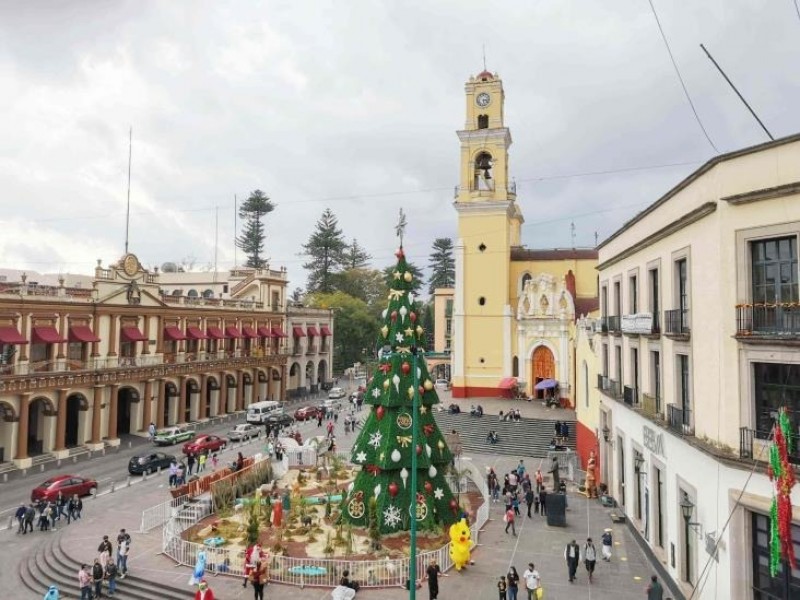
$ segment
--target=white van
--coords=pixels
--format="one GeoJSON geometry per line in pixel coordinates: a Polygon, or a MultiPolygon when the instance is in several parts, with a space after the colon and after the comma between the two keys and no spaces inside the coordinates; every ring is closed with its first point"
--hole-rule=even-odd
{"type": "Polygon", "coordinates": [[[271,413],[279,409],[281,405],[278,401],[262,401],[251,404],[247,409],[246,420],[248,423],[259,424],[263,424],[271,413]]]}

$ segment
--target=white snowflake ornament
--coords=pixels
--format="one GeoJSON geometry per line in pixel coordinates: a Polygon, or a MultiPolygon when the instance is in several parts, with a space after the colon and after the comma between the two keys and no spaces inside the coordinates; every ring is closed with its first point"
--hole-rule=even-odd
{"type": "Polygon", "coordinates": [[[402,333],[400,332],[398,332],[395,337],[396,341],[399,343],[403,343],[404,339],[404,337],[402,333]]]}
{"type": "Polygon", "coordinates": [[[361,451],[357,453],[355,457],[355,461],[359,463],[362,463],[366,461],[366,453],[363,451],[361,451]]]}
{"type": "Polygon", "coordinates": [[[372,391],[372,395],[375,399],[379,398],[381,393],[379,389],[376,386],[372,391]]]}
{"type": "Polygon", "coordinates": [[[380,446],[382,439],[382,433],[379,431],[370,434],[370,438],[368,443],[376,449],[380,446]]]}
{"type": "Polygon", "coordinates": [[[444,497],[444,493],[442,488],[436,488],[434,491],[434,496],[436,500],[440,500],[444,497]]]}
{"type": "Polygon", "coordinates": [[[401,511],[395,505],[390,505],[384,510],[383,514],[383,518],[384,522],[387,527],[396,528],[401,522],[401,511]]]}

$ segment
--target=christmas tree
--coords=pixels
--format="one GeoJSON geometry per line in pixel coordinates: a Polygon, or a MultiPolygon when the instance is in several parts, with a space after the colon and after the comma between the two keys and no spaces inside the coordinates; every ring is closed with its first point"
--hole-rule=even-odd
{"type": "Polygon", "coordinates": [[[354,525],[367,526],[369,499],[376,498],[379,531],[384,534],[410,529],[412,514],[420,528],[432,527],[434,523],[450,524],[456,521],[460,509],[445,479],[445,472],[452,459],[452,455],[433,417],[432,408],[439,400],[427,369],[423,354],[425,335],[411,289],[414,276],[408,268],[401,244],[398,251],[387,308],[383,313],[383,325],[378,336],[379,362],[365,395],[365,402],[372,407],[360,434],[353,447],[351,461],[362,466],[347,496],[343,518],[354,525]],[[412,490],[412,451],[417,454],[417,489],[412,490]],[[419,394],[417,413],[413,410],[415,394],[419,394]],[[415,428],[418,443],[415,448],[411,446],[415,428]]]}

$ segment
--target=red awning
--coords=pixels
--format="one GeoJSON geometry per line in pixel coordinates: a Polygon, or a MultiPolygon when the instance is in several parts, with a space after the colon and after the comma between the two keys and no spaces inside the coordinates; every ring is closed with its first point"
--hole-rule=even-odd
{"type": "Polygon", "coordinates": [[[243,337],[241,332],[236,326],[230,325],[225,328],[225,333],[228,338],[238,339],[243,337]]]}
{"type": "Polygon", "coordinates": [[[201,340],[208,339],[208,335],[205,334],[200,328],[193,326],[187,326],[186,333],[188,339],[197,340],[201,340]]]}
{"type": "Polygon", "coordinates": [[[309,337],[315,337],[319,336],[319,333],[315,326],[309,326],[307,329],[307,333],[309,337]]]}
{"type": "Polygon", "coordinates": [[[164,334],[166,339],[172,341],[181,341],[187,339],[187,336],[176,326],[164,326],[164,334]]]}
{"type": "Polygon", "coordinates": [[[84,325],[78,325],[70,327],[68,336],[69,342],[92,343],[101,341],[99,337],[97,337],[89,327],[84,325]]]}
{"type": "Polygon", "coordinates": [[[55,344],[67,341],[66,339],[62,338],[55,328],[50,326],[44,327],[33,327],[32,332],[32,339],[33,343],[55,344]]]}
{"type": "Polygon", "coordinates": [[[320,331],[322,337],[328,337],[332,336],[332,334],[328,326],[326,325],[322,325],[320,331]]]}
{"type": "Polygon", "coordinates": [[[145,342],[150,340],[136,327],[122,327],[121,330],[121,335],[123,340],[130,342],[137,342],[141,341],[145,342]]]}
{"type": "Polygon", "coordinates": [[[207,334],[210,339],[225,339],[225,335],[223,331],[218,327],[212,326],[207,326],[207,334]]]}
{"type": "Polygon", "coordinates": [[[0,326],[0,343],[7,344],[15,344],[13,345],[27,344],[28,342],[18,331],[14,326],[0,326]]]}
{"type": "Polygon", "coordinates": [[[517,385],[517,377],[506,377],[501,380],[498,387],[501,389],[510,389],[517,385]]]}
{"type": "Polygon", "coordinates": [[[249,338],[253,339],[259,337],[259,334],[250,326],[246,326],[246,325],[242,327],[242,333],[245,338],[249,338]]]}
{"type": "Polygon", "coordinates": [[[271,330],[268,326],[259,326],[258,328],[258,332],[259,336],[266,338],[270,338],[274,336],[271,330]]]}
{"type": "Polygon", "coordinates": [[[285,338],[289,336],[281,330],[283,329],[279,326],[272,326],[272,331],[273,337],[281,338],[285,338]]]}
{"type": "Polygon", "coordinates": [[[292,331],[293,329],[293,336],[296,337],[305,337],[306,335],[302,327],[298,326],[293,326],[292,331]]]}

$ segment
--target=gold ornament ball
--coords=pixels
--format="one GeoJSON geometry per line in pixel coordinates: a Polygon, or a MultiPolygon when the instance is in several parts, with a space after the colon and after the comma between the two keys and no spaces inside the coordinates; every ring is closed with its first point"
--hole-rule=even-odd
{"type": "Polygon", "coordinates": [[[407,282],[411,282],[413,278],[412,272],[406,271],[403,276],[405,281],[407,282]]]}
{"type": "Polygon", "coordinates": [[[430,379],[426,379],[423,385],[424,389],[428,391],[432,390],[434,386],[431,380],[430,379]]]}
{"type": "Polygon", "coordinates": [[[387,379],[383,382],[383,385],[384,389],[388,389],[390,385],[390,381],[391,380],[387,379]]]}
{"type": "Polygon", "coordinates": [[[409,386],[408,391],[408,395],[409,399],[413,399],[414,395],[414,390],[413,386],[409,386]]]}
{"type": "Polygon", "coordinates": [[[416,328],[416,332],[418,336],[421,336],[424,331],[424,329],[420,326],[418,325],[416,328]]]}
{"type": "Polygon", "coordinates": [[[441,440],[439,440],[437,444],[437,447],[441,450],[443,450],[445,446],[445,443],[441,440]]]}

